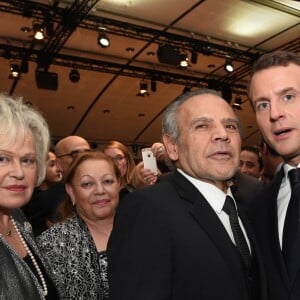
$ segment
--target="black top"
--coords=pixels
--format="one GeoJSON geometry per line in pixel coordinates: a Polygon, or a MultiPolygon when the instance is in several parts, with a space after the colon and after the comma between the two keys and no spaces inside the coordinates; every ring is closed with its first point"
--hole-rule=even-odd
{"type": "Polygon", "coordinates": [[[39,235],[44,231],[48,229],[47,221],[55,221],[55,215],[58,205],[64,200],[67,195],[65,188],[64,183],[60,182],[50,187],[47,191],[42,191],[36,188],[30,202],[24,206],[22,210],[29,222],[31,223],[33,232],[35,236],[39,235]]]}

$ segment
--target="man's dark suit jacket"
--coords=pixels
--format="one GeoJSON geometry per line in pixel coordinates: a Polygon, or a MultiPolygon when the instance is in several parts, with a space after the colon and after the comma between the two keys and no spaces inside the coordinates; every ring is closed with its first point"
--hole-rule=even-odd
{"type": "MultiPolygon", "coordinates": [[[[108,245],[108,270],[110,286],[110,300],[208,300],[240,300],[247,299],[247,293],[246,282],[240,258],[237,251],[219,218],[202,195],[186,178],[176,171],[165,181],[147,188],[134,191],[124,198],[120,203],[116,216],[113,230],[108,245]]],[[[257,266],[256,278],[247,277],[247,282],[258,288],[251,299],[255,300],[266,299],[266,292],[261,260],[257,254],[257,247],[248,224],[241,213],[242,219],[252,246],[253,264],[257,266]]]]}
{"type": "Polygon", "coordinates": [[[237,172],[234,177],[233,182],[234,184],[232,192],[233,192],[237,202],[243,209],[248,211],[250,208],[254,200],[258,199],[262,191],[264,186],[263,182],[252,176],[244,174],[240,172],[237,172]]]}
{"type": "Polygon", "coordinates": [[[265,188],[261,196],[254,202],[252,214],[252,221],[258,242],[263,256],[267,277],[267,281],[270,297],[271,300],[300,300],[300,252],[294,263],[298,265],[299,270],[295,278],[290,281],[289,280],[285,267],[280,246],[278,231],[277,202],[277,198],[284,173],[283,169],[281,169],[270,183],[265,188]]]}

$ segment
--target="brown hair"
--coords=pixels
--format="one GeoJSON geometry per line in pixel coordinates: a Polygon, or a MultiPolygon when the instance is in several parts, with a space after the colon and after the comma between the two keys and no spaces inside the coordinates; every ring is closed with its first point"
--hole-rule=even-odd
{"type": "Polygon", "coordinates": [[[250,93],[250,89],[253,76],[258,72],[272,67],[286,67],[291,64],[294,64],[300,66],[300,55],[296,53],[285,51],[274,51],[274,52],[264,54],[264,55],[260,56],[256,62],[254,64],[252,70],[248,87],[248,94],[249,98],[251,98],[250,93]]]}
{"type": "Polygon", "coordinates": [[[244,146],[241,148],[241,152],[244,151],[252,152],[253,153],[257,156],[259,165],[259,170],[261,171],[263,168],[263,162],[260,148],[256,145],[246,145],[248,146],[244,146]]]}
{"type": "Polygon", "coordinates": [[[128,149],[125,145],[118,141],[113,141],[115,140],[107,142],[104,146],[103,151],[107,150],[105,149],[113,148],[121,150],[126,159],[127,165],[127,169],[125,177],[126,185],[130,184],[136,164],[135,163],[132,155],[128,149]]]}

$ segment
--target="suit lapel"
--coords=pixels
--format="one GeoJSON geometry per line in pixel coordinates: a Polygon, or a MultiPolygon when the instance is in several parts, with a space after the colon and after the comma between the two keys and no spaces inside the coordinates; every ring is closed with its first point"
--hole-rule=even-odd
{"type": "Polygon", "coordinates": [[[280,246],[278,230],[278,220],[277,203],[277,199],[282,179],[284,175],[284,171],[282,167],[281,169],[267,188],[264,195],[266,195],[266,199],[260,199],[266,202],[266,206],[265,213],[267,224],[266,223],[269,241],[267,247],[270,247],[270,251],[274,262],[278,267],[281,276],[283,281],[289,287],[289,280],[284,261],[282,256],[282,252],[280,246]]]}
{"type": "Polygon", "coordinates": [[[191,203],[190,210],[190,214],[206,233],[221,255],[238,283],[241,279],[241,275],[243,271],[239,256],[236,248],[232,242],[226,230],[221,222],[215,212],[200,192],[183,176],[176,171],[173,178],[175,182],[175,187],[181,198],[191,203]]]}

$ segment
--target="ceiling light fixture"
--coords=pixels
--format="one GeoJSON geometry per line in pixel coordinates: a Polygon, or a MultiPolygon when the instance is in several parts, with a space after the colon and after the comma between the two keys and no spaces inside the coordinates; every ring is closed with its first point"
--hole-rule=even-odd
{"type": "Polygon", "coordinates": [[[151,80],[150,84],[151,88],[152,93],[153,92],[156,92],[157,88],[157,82],[155,80],[151,80]]]}
{"type": "Polygon", "coordinates": [[[242,110],[241,103],[242,105],[242,98],[239,96],[237,96],[234,103],[232,104],[232,108],[236,110],[242,110]]]}
{"type": "Polygon", "coordinates": [[[183,94],[191,91],[191,88],[187,86],[186,85],[183,89],[183,93],[182,91],[183,94]]]}
{"type": "Polygon", "coordinates": [[[180,53],[180,60],[181,58],[180,62],[180,66],[183,67],[187,67],[188,65],[188,57],[186,53],[182,53],[181,55],[180,53]]]}
{"type": "Polygon", "coordinates": [[[131,53],[135,51],[135,48],[131,47],[127,47],[126,50],[127,52],[131,53]]]}
{"type": "Polygon", "coordinates": [[[34,38],[37,40],[43,40],[45,36],[44,35],[44,27],[41,23],[37,22],[34,22],[33,24],[34,38]]]}
{"type": "Polygon", "coordinates": [[[77,69],[72,69],[69,74],[69,78],[71,82],[76,83],[80,80],[80,74],[77,69]]]}
{"type": "Polygon", "coordinates": [[[46,34],[48,37],[52,37],[54,33],[54,23],[49,21],[50,22],[47,22],[45,26],[46,28],[46,34]]]}
{"type": "Polygon", "coordinates": [[[156,53],[152,51],[148,51],[146,54],[148,55],[146,56],[154,56],[155,54],[156,53]]]}
{"type": "Polygon", "coordinates": [[[110,46],[110,40],[107,35],[103,32],[100,32],[98,36],[98,40],[97,40],[99,45],[104,48],[106,48],[110,46]]]}
{"type": "Polygon", "coordinates": [[[192,51],[191,54],[191,63],[193,64],[197,64],[198,58],[198,52],[196,51],[192,51]]]}
{"type": "Polygon", "coordinates": [[[226,71],[230,73],[233,72],[234,69],[232,61],[230,58],[227,58],[225,63],[224,68],[226,71]]]}
{"type": "Polygon", "coordinates": [[[29,63],[27,58],[23,58],[21,62],[20,71],[22,73],[28,73],[29,69],[29,63]]]}
{"type": "Polygon", "coordinates": [[[137,96],[141,96],[144,97],[145,95],[149,95],[148,90],[148,83],[146,81],[142,80],[140,83],[139,94],[138,92],[137,96]]]}
{"type": "Polygon", "coordinates": [[[223,84],[221,88],[221,94],[223,99],[225,99],[230,105],[230,103],[232,99],[232,90],[231,86],[230,86],[227,84],[223,84]]]}
{"type": "Polygon", "coordinates": [[[20,69],[19,65],[15,63],[11,63],[10,68],[10,73],[11,71],[10,77],[13,78],[18,78],[20,74],[20,69]]]}

